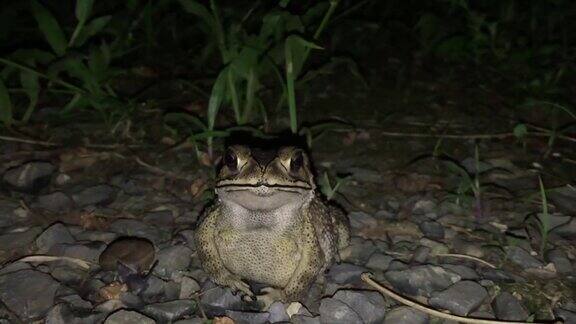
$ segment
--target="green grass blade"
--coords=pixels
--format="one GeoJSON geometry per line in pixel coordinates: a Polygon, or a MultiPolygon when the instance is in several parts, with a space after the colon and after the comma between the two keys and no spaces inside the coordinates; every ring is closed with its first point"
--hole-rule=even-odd
{"type": "Polygon", "coordinates": [[[545,250],[547,242],[548,234],[550,227],[550,218],[548,209],[546,192],[544,187],[543,182],[541,177],[539,177],[539,185],[541,197],[542,207],[542,215],[539,219],[541,229],[541,233],[542,239],[541,237],[540,255],[544,255],[545,250]]]}
{"type": "Polygon", "coordinates": [[[0,120],[5,126],[10,127],[13,122],[13,118],[12,111],[13,111],[11,99],[7,89],[3,81],[0,78],[0,120]]]}
{"type": "Polygon", "coordinates": [[[93,6],[94,0],[76,0],[76,4],[75,13],[76,17],[79,22],[86,22],[91,14],[91,13],[93,6]]]}
{"type": "Polygon", "coordinates": [[[297,113],[294,84],[295,80],[294,69],[294,64],[292,52],[292,42],[293,44],[292,36],[289,36],[285,42],[285,58],[286,80],[286,87],[288,104],[290,121],[290,127],[293,134],[298,133],[297,113]]]}
{"type": "Polygon", "coordinates": [[[45,8],[36,1],[31,1],[32,12],[38,24],[40,30],[44,35],[47,41],[53,50],[58,56],[62,56],[66,52],[67,44],[65,36],[60,26],[52,14],[45,8]]]}

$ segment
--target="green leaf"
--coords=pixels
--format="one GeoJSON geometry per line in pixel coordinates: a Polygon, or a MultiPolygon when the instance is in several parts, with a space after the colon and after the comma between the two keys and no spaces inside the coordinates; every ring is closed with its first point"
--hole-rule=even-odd
{"type": "Polygon", "coordinates": [[[522,139],[523,138],[527,135],[528,131],[527,126],[524,124],[519,124],[514,127],[513,132],[514,136],[518,139],[522,139]]]}
{"type": "Polygon", "coordinates": [[[67,44],[65,36],[60,26],[52,14],[35,0],[31,1],[32,12],[38,24],[39,28],[44,35],[47,41],[53,50],[58,56],[62,56],[66,52],[67,44]]]}
{"type": "Polygon", "coordinates": [[[0,121],[6,126],[10,127],[13,121],[12,108],[12,103],[7,89],[3,81],[0,78],[0,121]]]}
{"type": "Polygon", "coordinates": [[[213,28],[215,25],[214,17],[212,15],[205,6],[195,1],[191,0],[179,0],[180,3],[184,9],[184,10],[201,18],[202,20],[213,28]]]}
{"type": "Polygon", "coordinates": [[[228,69],[224,69],[220,73],[213,86],[209,101],[208,108],[208,129],[213,130],[215,123],[216,117],[218,113],[219,109],[226,94],[226,85],[228,73],[228,69]]]}
{"type": "Polygon", "coordinates": [[[195,116],[189,114],[183,113],[169,113],[164,116],[164,122],[167,123],[186,122],[190,123],[203,130],[206,130],[206,126],[201,119],[195,116]]]}
{"type": "Polygon", "coordinates": [[[79,22],[86,22],[88,19],[91,13],[94,1],[95,0],[76,0],[76,2],[75,15],[79,22]]]}
{"type": "Polygon", "coordinates": [[[38,75],[27,71],[21,71],[20,78],[21,84],[25,91],[29,101],[28,107],[25,112],[22,118],[22,122],[27,123],[30,118],[32,113],[36,107],[40,90],[39,79],[38,75]]]}
{"type": "Polygon", "coordinates": [[[92,20],[86,25],[82,29],[77,38],[75,42],[75,46],[82,46],[88,39],[101,32],[103,28],[107,26],[110,21],[112,17],[111,15],[104,16],[98,17],[92,20]]]}

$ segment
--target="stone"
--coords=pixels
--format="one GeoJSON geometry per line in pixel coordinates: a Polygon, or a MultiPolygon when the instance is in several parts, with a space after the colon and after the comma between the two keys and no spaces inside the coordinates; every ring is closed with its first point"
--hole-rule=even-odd
{"type": "Polygon", "coordinates": [[[411,261],[413,263],[418,263],[422,264],[426,263],[431,252],[431,248],[424,246],[419,246],[414,252],[411,261]]]}
{"type": "Polygon", "coordinates": [[[51,265],[53,269],[51,270],[50,274],[58,281],[68,285],[75,285],[80,283],[86,279],[87,273],[80,268],[66,265],[51,265]]]}
{"type": "Polygon", "coordinates": [[[346,284],[360,281],[360,275],[365,272],[369,272],[366,268],[359,266],[347,263],[341,263],[330,267],[328,273],[326,274],[326,278],[331,281],[340,284],[346,284]]]}
{"type": "Polygon", "coordinates": [[[16,250],[22,248],[26,248],[33,243],[35,239],[43,230],[39,227],[33,227],[26,230],[22,231],[7,233],[0,235],[0,251],[9,251],[16,250]]]}
{"type": "Polygon", "coordinates": [[[27,322],[44,317],[53,305],[56,292],[60,284],[49,275],[35,270],[22,270],[13,272],[0,276],[0,300],[14,313],[23,321],[27,322]],[[37,297],[42,296],[42,298],[37,297]]]}
{"type": "Polygon", "coordinates": [[[170,233],[166,230],[162,230],[157,227],[149,225],[137,220],[133,219],[118,219],[111,224],[109,230],[118,234],[128,236],[133,236],[142,237],[148,239],[154,243],[158,244],[169,239],[170,233]]]}
{"type": "Polygon", "coordinates": [[[551,230],[551,233],[554,233],[568,240],[576,241],[576,217],[572,217],[572,219],[566,224],[557,227],[551,230]]]}
{"type": "Polygon", "coordinates": [[[64,256],[81,259],[92,263],[97,264],[101,252],[105,249],[106,245],[102,242],[86,242],[84,243],[76,243],[70,244],[62,243],[56,244],[51,247],[48,252],[49,255],[60,256],[64,256]]]}
{"type": "Polygon", "coordinates": [[[443,290],[447,288],[461,279],[459,275],[447,271],[441,267],[430,265],[423,265],[409,268],[409,269],[401,271],[389,271],[385,273],[386,279],[397,289],[402,292],[412,296],[421,296],[430,297],[432,292],[443,290]]]}
{"type": "Polygon", "coordinates": [[[290,318],[287,313],[286,308],[286,307],[283,303],[279,302],[275,302],[270,305],[270,306],[267,312],[270,314],[268,321],[272,323],[283,322],[289,322],[290,318]]]}
{"type": "Polygon", "coordinates": [[[180,290],[179,299],[189,299],[191,298],[193,294],[197,293],[201,288],[197,281],[192,278],[184,276],[179,280],[180,286],[180,290]]]}
{"type": "Polygon", "coordinates": [[[464,316],[467,315],[478,307],[486,298],[488,294],[485,288],[473,281],[459,281],[444,291],[432,294],[432,296],[428,301],[430,305],[436,308],[441,308],[446,309],[455,314],[464,316]]]}
{"type": "Polygon", "coordinates": [[[104,323],[107,324],[149,324],[155,324],[156,322],[152,319],[142,314],[135,311],[131,311],[122,309],[120,309],[107,317],[104,323]]]}
{"type": "Polygon", "coordinates": [[[333,297],[333,299],[339,300],[347,305],[361,317],[363,324],[382,323],[386,312],[386,306],[384,298],[380,293],[372,291],[339,290],[333,297]]]}
{"type": "Polygon", "coordinates": [[[61,223],[55,223],[43,231],[36,239],[37,253],[44,254],[52,248],[55,244],[59,244],[74,243],[75,240],[66,226],[61,223]]]}
{"type": "Polygon", "coordinates": [[[290,322],[292,324],[319,324],[321,323],[320,318],[320,316],[312,317],[313,316],[299,315],[299,314],[291,317],[290,322]]]}
{"type": "Polygon", "coordinates": [[[32,269],[32,268],[28,263],[24,262],[20,262],[15,262],[9,263],[6,265],[1,267],[0,270],[0,276],[13,272],[14,272],[26,269],[32,269]]]}
{"type": "Polygon", "coordinates": [[[2,200],[0,203],[0,228],[4,228],[12,226],[25,221],[29,219],[30,213],[25,210],[23,210],[19,203],[15,201],[2,200]]]}
{"type": "Polygon", "coordinates": [[[336,324],[341,323],[362,323],[362,318],[350,307],[346,304],[339,300],[332,298],[324,298],[321,302],[319,310],[320,314],[320,323],[332,323],[336,324]]]}
{"type": "Polygon", "coordinates": [[[117,190],[109,185],[103,184],[92,186],[84,189],[79,192],[72,195],[72,198],[77,205],[81,207],[92,205],[106,205],[112,201],[117,190]]]}
{"type": "Polygon", "coordinates": [[[154,269],[154,273],[155,273],[161,277],[170,277],[171,274],[176,271],[182,271],[187,269],[191,261],[192,251],[187,247],[183,245],[177,245],[175,246],[170,246],[159,251],[157,255],[157,259],[158,263],[154,269]]]}
{"type": "Polygon", "coordinates": [[[268,319],[270,315],[266,312],[246,312],[229,310],[225,312],[225,315],[233,320],[235,324],[262,324],[269,323],[268,319]]]}
{"type": "Polygon", "coordinates": [[[39,191],[50,183],[51,177],[55,170],[55,166],[48,162],[34,161],[36,162],[29,162],[19,166],[10,169],[3,175],[3,181],[15,190],[30,193],[35,193],[39,191]]]}
{"type": "Polygon", "coordinates": [[[558,273],[563,274],[569,274],[573,273],[574,269],[566,253],[562,250],[558,249],[547,251],[546,256],[547,260],[553,263],[558,273]]]}
{"type": "Polygon", "coordinates": [[[173,226],[174,220],[173,211],[171,210],[160,210],[156,211],[153,211],[149,212],[144,215],[143,220],[145,223],[154,225],[159,226],[173,226]]]}
{"type": "Polygon", "coordinates": [[[447,270],[457,274],[461,277],[462,280],[475,280],[479,279],[479,276],[477,272],[471,268],[463,265],[447,264],[443,264],[440,266],[447,270]]]}
{"type": "Polygon", "coordinates": [[[416,310],[407,306],[402,306],[393,309],[388,312],[385,317],[383,324],[428,324],[430,320],[427,314],[416,310]]]}
{"type": "Polygon", "coordinates": [[[427,237],[434,240],[439,240],[443,239],[445,234],[444,229],[444,227],[440,224],[436,222],[432,221],[424,221],[419,224],[419,228],[424,234],[427,237]]]}
{"type": "Polygon", "coordinates": [[[160,321],[165,322],[172,322],[181,318],[194,312],[196,308],[196,303],[192,300],[175,300],[171,301],[146,305],[143,310],[144,313],[160,321]]]}
{"type": "Polygon", "coordinates": [[[343,261],[355,264],[363,264],[367,262],[370,257],[377,249],[375,245],[371,241],[363,239],[359,237],[353,237],[350,241],[350,245],[341,251],[340,255],[341,255],[343,261]]]}
{"type": "Polygon", "coordinates": [[[529,253],[525,250],[517,246],[506,246],[505,249],[508,259],[523,269],[532,268],[540,268],[544,266],[544,264],[529,253]]]}
{"type": "Polygon", "coordinates": [[[220,316],[225,314],[226,310],[242,310],[242,301],[239,293],[235,295],[227,288],[223,288],[218,286],[216,287],[202,290],[205,292],[201,296],[200,303],[206,312],[208,316],[220,316]]]}
{"type": "Polygon", "coordinates": [[[518,299],[517,299],[511,294],[507,292],[502,292],[493,300],[492,305],[497,319],[512,321],[525,321],[530,314],[518,299]]]}
{"type": "Polygon", "coordinates": [[[45,195],[38,196],[36,203],[31,206],[37,208],[45,209],[52,212],[66,212],[71,210],[74,206],[74,202],[71,197],[64,193],[60,191],[56,191],[45,195]]]}
{"type": "Polygon", "coordinates": [[[71,305],[64,303],[59,303],[53,307],[48,313],[45,318],[45,324],[96,324],[102,322],[106,314],[100,313],[94,313],[90,311],[84,310],[80,310],[74,309],[71,305]]]}
{"type": "Polygon", "coordinates": [[[350,226],[355,229],[372,228],[378,225],[378,221],[371,215],[364,212],[358,211],[356,212],[352,212],[348,214],[348,217],[350,221],[350,226]]]}
{"type": "Polygon", "coordinates": [[[385,271],[387,270],[390,264],[394,259],[393,257],[380,253],[374,253],[369,259],[367,263],[366,262],[366,267],[372,269],[376,270],[385,271]]]}

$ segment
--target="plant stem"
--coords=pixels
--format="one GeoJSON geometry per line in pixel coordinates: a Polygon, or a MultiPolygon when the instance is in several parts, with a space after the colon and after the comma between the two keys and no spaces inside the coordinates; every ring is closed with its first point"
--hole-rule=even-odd
{"type": "Polygon", "coordinates": [[[292,48],[291,44],[293,40],[290,36],[286,40],[285,49],[286,71],[286,79],[287,95],[289,111],[290,121],[290,125],[292,133],[296,134],[298,130],[297,127],[296,102],[295,98],[294,81],[294,67],[292,53],[292,48]]]}

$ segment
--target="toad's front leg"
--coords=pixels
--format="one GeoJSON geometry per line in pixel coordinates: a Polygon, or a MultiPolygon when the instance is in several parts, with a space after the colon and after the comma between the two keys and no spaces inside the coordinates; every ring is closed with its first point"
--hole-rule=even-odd
{"type": "Polygon", "coordinates": [[[229,287],[235,292],[240,291],[249,296],[254,296],[248,284],[242,281],[240,277],[230,272],[225,266],[218,251],[215,240],[217,232],[217,228],[216,224],[218,212],[215,208],[209,212],[204,220],[197,229],[195,236],[195,242],[198,256],[204,269],[210,276],[214,282],[220,285],[229,287]]]}

